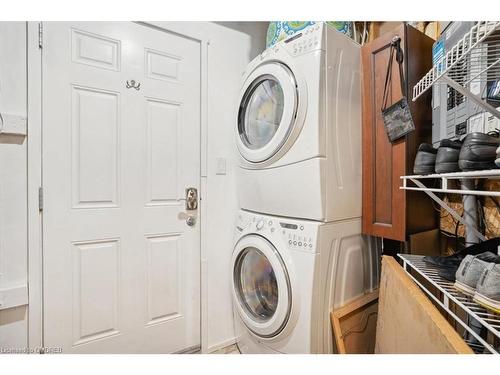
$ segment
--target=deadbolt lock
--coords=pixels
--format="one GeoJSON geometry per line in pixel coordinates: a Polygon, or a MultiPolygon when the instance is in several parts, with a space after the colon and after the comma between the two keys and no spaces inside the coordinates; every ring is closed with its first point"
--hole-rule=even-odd
{"type": "Polygon", "coordinates": [[[198,193],[196,188],[190,187],[191,188],[186,188],[186,195],[185,201],[186,199],[186,205],[185,209],[188,211],[197,210],[198,206],[198,193]]]}

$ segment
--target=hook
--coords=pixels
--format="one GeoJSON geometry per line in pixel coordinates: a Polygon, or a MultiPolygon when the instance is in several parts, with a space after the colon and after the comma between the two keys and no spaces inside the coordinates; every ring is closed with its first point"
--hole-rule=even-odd
{"type": "Polygon", "coordinates": [[[140,83],[135,81],[136,80],[131,80],[129,83],[128,79],[126,83],[126,88],[131,89],[129,88],[133,88],[137,90],[141,90],[140,89],[141,84],[140,83]]]}

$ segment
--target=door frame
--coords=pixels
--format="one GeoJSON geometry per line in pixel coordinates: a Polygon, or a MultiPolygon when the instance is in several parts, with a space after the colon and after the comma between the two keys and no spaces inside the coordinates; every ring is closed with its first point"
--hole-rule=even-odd
{"type": "MultiPolygon", "coordinates": [[[[27,111],[28,122],[27,153],[27,203],[28,253],[28,348],[43,348],[44,338],[43,317],[43,216],[40,210],[39,189],[43,186],[42,171],[42,117],[43,113],[42,102],[42,68],[43,48],[40,48],[39,27],[43,32],[43,23],[36,21],[27,21],[27,111]]],[[[198,42],[200,47],[200,174],[199,211],[198,215],[200,228],[200,335],[202,353],[206,353],[208,349],[208,324],[207,281],[208,277],[207,264],[206,224],[203,220],[207,205],[206,189],[207,183],[208,99],[208,61],[210,40],[204,34],[186,27],[188,23],[168,22],[155,23],[137,22],[137,24],[164,32],[168,32],[198,42]]]]}

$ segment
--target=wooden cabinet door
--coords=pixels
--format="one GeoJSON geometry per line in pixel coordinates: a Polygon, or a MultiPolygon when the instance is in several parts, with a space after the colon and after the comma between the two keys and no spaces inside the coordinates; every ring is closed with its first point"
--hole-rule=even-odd
{"type": "MultiPolygon", "coordinates": [[[[395,36],[399,36],[401,40],[401,48],[405,51],[405,27],[403,23],[399,28],[378,38],[362,47],[363,93],[363,140],[363,233],[396,240],[404,241],[406,232],[406,212],[405,191],[399,189],[400,183],[400,176],[406,173],[406,139],[402,138],[391,145],[385,130],[381,112],[385,79],[390,55],[390,43],[395,36]]],[[[388,105],[398,101],[402,96],[397,62],[393,61],[392,78],[388,95],[388,105]]]]}

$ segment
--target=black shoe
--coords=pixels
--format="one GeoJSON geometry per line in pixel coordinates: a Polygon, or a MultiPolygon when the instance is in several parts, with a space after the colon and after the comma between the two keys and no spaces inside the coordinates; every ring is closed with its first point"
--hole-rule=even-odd
{"type": "Polygon", "coordinates": [[[495,164],[496,154],[496,150],[500,145],[500,140],[497,132],[495,136],[486,134],[478,132],[467,134],[460,152],[458,164],[461,170],[465,171],[478,170],[493,169],[497,168],[495,164]]]}
{"type": "Polygon", "coordinates": [[[444,279],[447,280],[451,282],[455,282],[456,280],[455,276],[459,266],[455,267],[457,268],[451,268],[453,267],[447,268],[442,268],[438,270],[438,275],[444,279]]]}
{"type": "Polygon", "coordinates": [[[434,173],[435,164],[436,160],[437,149],[433,148],[431,144],[423,143],[419,147],[415,159],[414,167],[413,172],[417,175],[421,175],[434,173]]]}
{"type": "Polygon", "coordinates": [[[496,237],[467,247],[459,251],[452,255],[448,256],[424,256],[423,261],[431,265],[443,268],[458,267],[466,255],[478,255],[483,253],[488,252],[496,254],[500,245],[500,237],[496,237]]]}
{"type": "Polygon", "coordinates": [[[459,165],[458,164],[459,156],[462,145],[461,141],[454,141],[445,139],[440,142],[436,157],[435,168],[436,173],[448,173],[460,171],[459,165]]]}

